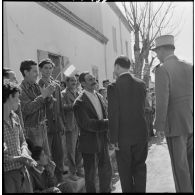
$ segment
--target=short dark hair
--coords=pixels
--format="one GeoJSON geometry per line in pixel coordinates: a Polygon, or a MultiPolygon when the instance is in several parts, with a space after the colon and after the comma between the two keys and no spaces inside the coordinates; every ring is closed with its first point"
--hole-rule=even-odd
{"type": "Polygon", "coordinates": [[[9,68],[5,67],[3,67],[3,78],[5,78],[9,79],[9,73],[14,71],[9,68]]]}
{"type": "Polygon", "coordinates": [[[39,146],[34,146],[31,152],[33,154],[31,155],[34,160],[36,161],[40,160],[40,157],[43,150],[43,147],[39,146]]]}
{"type": "Polygon", "coordinates": [[[111,82],[107,79],[105,80],[103,80],[102,84],[103,82],[103,84],[107,82],[111,82]]]}
{"type": "Polygon", "coordinates": [[[60,84],[60,85],[64,85],[62,86],[66,87],[66,82],[65,81],[61,81],[60,84]]]}
{"type": "Polygon", "coordinates": [[[28,146],[29,151],[32,153],[34,147],[34,143],[30,140],[32,139],[26,138],[26,142],[28,146]]]}
{"type": "Polygon", "coordinates": [[[75,77],[77,76],[74,75],[72,76],[66,76],[65,81],[68,82],[69,82],[70,78],[75,77]]]}
{"type": "Polygon", "coordinates": [[[31,154],[32,157],[35,161],[40,160],[40,156],[43,150],[43,147],[39,146],[35,146],[33,142],[32,143],[31,139],[27,138],[26,141],[26,142],[28,146],[28,148],[32,155],[31,154]]]}
{"type": "Polygon", "coordinates": [[[99,89],[99,93],[100,93],[104,90],[105,90],[107,89],[103,87],[99,89]]]}
{"type": "Polygon", "coordinates": [[[79,80],[80,84],[81,82],[85,82],[85,76],[90,73],[87,71],[83,72],[79,75],[79,80]]]}
{"type": "Polygon", "coordinates": [[[121,56],[117,57],[117,59],[115,61],[114,65],[118,64],[119,66],[123,68],[128,69],[130,68],[130,63],[131,65],[129,58],[126,56],[121,56]]]}
{"type": "Polygon", "coordinates": [[[25,77],[24,71],[26,70],[29,71],[31,70],[32,66],[37,66],[37,63],[33,60],[25,60],[21,62],[20,69],[21,74],[22,72],[23,77],[25,77]]]}
{"type": "Polygon", "coordinates": [[[13,98],[18,91],[20,94],[20,89],[18,85],[16,84],[17,83],[11,82],[7,79],[6,78],[3,82],[3,103],[5,103],[11,94],[13,98]]]}
{"type": "Polygon", "coordinates": [[[51,59],[47,58],[45,59],[44,59],[40,62],[38,66],[40,67],[38,68],[44,68],[42,67],[46,64],[51,64],[53,68],[54,66],[55,68],[55,65],[52,61],[51,59]]]}

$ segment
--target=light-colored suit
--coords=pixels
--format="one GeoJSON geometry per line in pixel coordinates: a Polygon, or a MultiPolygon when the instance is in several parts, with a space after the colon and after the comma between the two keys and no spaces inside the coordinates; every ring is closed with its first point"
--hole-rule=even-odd
{"type": "Polygon", "coordinates": [[[67,88],[61,92],[62,98],[63,107],[64,113],[64,120],[66,121],[65,126],[66,128],[65,133],[66,141],[65,139],[66,144],[67,156],[69,164],[69,169],[72,174],[75,174],[76,172],[81,170],[82,166],[82,158],[81,154],[78,150],[78,146],[77,144],[79,133],[78,125],[77,125],[73,110],[73,104],[78,95],[79,94],[75,92],[75,93],[68,88],[67,88]]]}
{"type": "Polygon", "coordinates": [[[192,192],[193,168],[193,66],[190,64],[180,60],[174,55],[172,55],[167,57],[162,65],[157,68],[156,67],[155,76],[156,108],[156,114],[154,128],[158,131],[164,131],[166,137],[172,164],[173,173],[175,182],[176,192],[192,192]]]}

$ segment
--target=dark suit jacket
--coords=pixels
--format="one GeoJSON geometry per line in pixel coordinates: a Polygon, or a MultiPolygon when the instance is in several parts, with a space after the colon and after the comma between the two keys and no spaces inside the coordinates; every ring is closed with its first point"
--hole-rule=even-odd
{"type": "Polygon", "coordinates": [[[147,129],[145,117],[145,107],[146,89],[145,84],[142,80],[132,77],[129,73],[121,75],[116,82],[109,85],[107,90],[108,100],[108,108],[109,130],[110,142],[113,143],[119,142],[119,146],[125,146],[137,143],[141,141],[145,141],[147,138],[147,129]]]}
{"type": "Polygon", "coordinates": [[[106,114],[105,108],[103,104],[103,101],[100,95],[100,94],[97,93],[98,97],[100,101],[103,113],[103,119],[101,120],[98,119],[98,116],[95,109],[93,105],[85,93],[83,91],[75,101],[73,108],[77,123],[78,123],[79,128],[80,132],[79,141],[79,150],[84,153],[95,153],[100,151],[101,147],[107,144],[108,140],[107,136],[108,130],[108,120],[106,114]]]}

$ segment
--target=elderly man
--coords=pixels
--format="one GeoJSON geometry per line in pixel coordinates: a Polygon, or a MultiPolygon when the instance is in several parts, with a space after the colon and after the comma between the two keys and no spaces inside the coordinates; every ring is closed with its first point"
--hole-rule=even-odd
{"type": "Polygon", "coordinates": [[[194,185],[193,176],[193,66],[177,58],[174,54],[175,47],[174,44],[174,38],[171,34],[158,37],[155,41],[156,45],[153,50],[157,53],[158,58],[163,65],[157,67],[155,73],[155,81],[156,103],[156,117],[154,127],[156,129],[158,137],[162,137],[165,133],[171,160],[173,173],[175,184],[176,192],[193,192],[193,183],[194,185]]]}

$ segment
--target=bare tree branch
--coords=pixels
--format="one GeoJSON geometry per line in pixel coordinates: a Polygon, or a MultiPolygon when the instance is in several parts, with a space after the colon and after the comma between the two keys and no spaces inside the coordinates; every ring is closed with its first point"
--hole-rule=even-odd
{"type": "Polygon", "coordinates": [[[151,20],[151,22],[149,28],[150,29],[153,22],[158,14],[162,8],[162,7],[164,4],[164,3],[163,1],[161,5],[155,13],[151,20]]]}
{"type": "Polygon", "coordinates": [[[166,10],[164,15],[161,20],[158,28],[154,36],[151,40],[150,43],[153,42],[156,37],[161,29],[161,25],[164,21],[166,17],[169,12],[171,6],[171,2],[168,6],[168,8],[166,10]]]}
{"type": "Polygon", "coordinates": [[[149,64],[149,55],[151,47],[153,47],[155,38],[165,32],[165,30],[169,30],[169,32],[175,31],[178,27],[177,23],[171,23],[173,22],[172,18],[174,13],[175,7],[172,2],[167,3],[163,2],[159,4],[159,5],[156,9],[153,2],[129,2],[128,5],[124,3],[123,4],[125,11],[126,18],[133,29],[134,35],[134,52],[135,62],[133,67],[135,75],[141,78],[143,66],[145,62],[145,66],[144,69],[147,70],[144,75],[150,74],[149,71],[155,59],[153,56],[149,64]]]}

